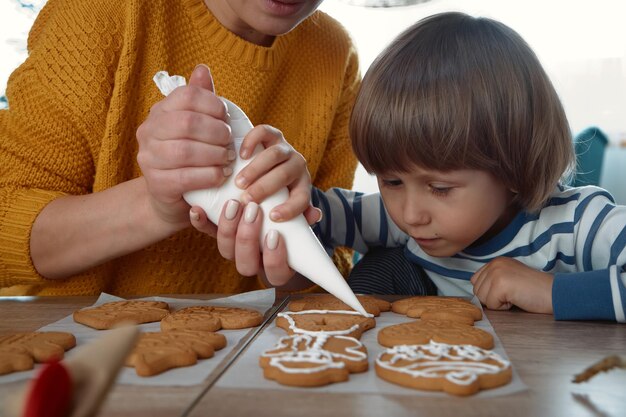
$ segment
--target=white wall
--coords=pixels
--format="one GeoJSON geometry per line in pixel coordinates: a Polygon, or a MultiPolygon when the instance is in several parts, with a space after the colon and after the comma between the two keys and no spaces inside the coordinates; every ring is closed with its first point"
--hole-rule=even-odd
{"type": "MultiPolygon", "coordinates": [[[[393,8],[368,8],[353,6],[339,0],[326,0],[320,8],[344,24],[353,37],[359,51],[363,73],[378,54],[396,35],[421,18],[434,13],[456,10],[475,15],[487,16],[499,20],[516,30],[531,46],[539,57],[557,89],[565,108],[574,134],[591,125],[599,126],[610,138],[613,145],[626,140],[626,2],[619,0],[595,0],[591,1],[569,0],[434,0],[412,6],[393,8]]],[[[360,168],[354,189],[368,191],[376,189],[375,181],[360,168]]]]}
{"type": "MultiPolygon", "coordinates": [[[[498,19],[518,31],[529,43],[542,61],[563,101],[573,132],[576,133],[591,125],[598,126],[608,134],[613,145],[626,140],[626,3],[622,0],[526,0],[522,1],[504,0],[433,0],[413,6],[393,8],[368,8],[353,6],[339,0],[326,0],[320,8],[343,23],[352,35],[359,51],[363,73],[378,54],[397,34],[422,17],[442,11],[457,10],[498,19]]],[[[27,13],[19,7],[18,0],[0,0],[0,96],[3,92],[8,75],[25,57],[25,39],[33,18],[33,13],[27,13]]],[[[375,181],[360,168],[357,174],[355,189],[367,191],[376,189],[375,181]]],[[[33,4],[37,9],[45,0],[21,0],[26,4],[33,4]]]]}

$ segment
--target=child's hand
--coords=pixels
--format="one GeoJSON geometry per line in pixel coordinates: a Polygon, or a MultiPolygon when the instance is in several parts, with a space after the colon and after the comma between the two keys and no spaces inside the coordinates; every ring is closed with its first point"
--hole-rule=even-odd
{"type": "Polygon", "coordinates": [[[474,287],[473,292],[487,308],[497,310],[510,309],[514,305],[528,312],[549,314],[553,314],[552,301],[552,293],[553,275],[535,270],[512,258],[501,257],[493,260],[481,268],[472,276],[471,281],[474,287]]]}
{"type": "Polygon", "coordinates": [[[252,201],[259,203],[283,187],[287,187],[289,191],[289,198],[283,203],[271,209],[270,218],[274,221],[281,221],[288,220],[310,209],[311,181],[306,161],[285,139],[281,131],[268,125],[258,125],[247,134],[240,149],[240,154],[243,159],[248,159],[258,144],[262,144],[265,149],[256,156],[252,162],[239,172],[235,180],[236,184],[245,191],[242,197],[245,203],[252,201]]]}
{"type": "Polygon", "coordinates": [[[215,187],[221,185],[232,170],[229,165],[235,158],[235,154],[226,147],[230,142],[230,127],[225,123],[227,110],[225,104],[213,93],[213,83],[208,67],[198,66],[191,75],[188,86],[180,87],[152,107],[149,116],[137,130],[137,138],[139,146],[137,160],[146,181],[150,203],[162,220],[182,228],[188,226],[190,221],[189,205],[183,200],[183,193],[191,190],[215,187]]]}

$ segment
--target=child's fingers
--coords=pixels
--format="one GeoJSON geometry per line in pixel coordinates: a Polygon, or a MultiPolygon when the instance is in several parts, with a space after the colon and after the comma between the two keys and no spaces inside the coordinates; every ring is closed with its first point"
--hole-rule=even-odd
{"type": "Polygon", "coordinates": [[[217,233],[217,226],[215,225],[208,219],[204,210],[196,206],[192,206],[189,213],[191,223],[194,228],[203,233],[205,233],[212,237],[216,237],[217,233]]]}
{"type": "MultiPolygon", "coordinates": [[[[304,158],[298,157],[292,157],[273,168],[254,181],[248,181],[247,173],[245,184],[251,184],[246,187],[242,197],[245,201],[253,201],[260,202],[267,198],[286,186],[293,192],[294,188],[301,188],[298,192],[305,188],[304,193],[310,197],[310,179],[304,158]]],[[[240,189],[242,184],[241,180],[242,176],[239,174],[235,180],[240,189]]],[[[300,213],[306,208],[303,206],[300,213]]],[[[262,153],[257,157],[262,157],[262,153]]]]}
{"type": "Polygon", "coordinates": [[[323,216],[322,210],[318,208],[313,206],[309,206],[309,208],[307,208],[303,214],[304,215],[306,219],[308,224],[312,226],[313,225],[321,221],[323,216]]]}
{"type": "Polygon", "coordinates": [[[256,156],[253,161],[239,172],[235,181],[238,187],[242,189],[247,189],[249,185],[255,183],[255,187],[252,188],[252,193],[257,193],[259,198],[263,198],[268,196],[283,186],[292,182],[306,170],[306,162],[303,157],[299,156],[291,146],[284,144],[269,146],[271,147],[265,149],[256,156]],[[267,191],[264,191],[263,186],[271,188],[267,191]],[[263,178],[263,182],[258,180],[263,178]]]}
{"type": "Polygon", "coordinates": [[[251,156],[258,144],[263,145],[263,148],[267,148],[271,146],[286,143],[283,135],[281,131],[269,125],[256,125],[245,137],[240,148],[240,155],[243,159],[247,159],[251,156]]]}
{"type": "Polygon", "coordinates": [[[289,266],[287,262],[287,251],[284,242],[279,232],[273,229],[266,234],[263,253],[263,259],[264,271],[267,278],[268,282],[274,286],[280,286],[284,285],[293,277],[295,273],[289,266]]]}
{"type": "Polygon", "coordinates": [[[290,187],[289,198],[283,203],[271,209],[270,214],[270,219],[277,222],[289,220],[303,213],[310,208],[310,201],[311,195],[309,186],[309,182],[303,181],[297,181],[294,185],[290,187]]]}
{"type": "Polygon", "coordinates": [[[235,260],[235,249],[237,229],[241,218],[242,210],[240,202],[236,200],[229,200],[224,206],[218,223],[217,236],[218,249],[221,255],[225,258],[231,260],[235,260]]]}

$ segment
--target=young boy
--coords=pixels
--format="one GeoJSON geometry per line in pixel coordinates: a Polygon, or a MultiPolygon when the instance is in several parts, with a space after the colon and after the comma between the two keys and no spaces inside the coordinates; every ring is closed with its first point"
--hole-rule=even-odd
{"type": "MultiPolygon", "coordinates": [[[[574,156],[567,120],[555,90],[534,53],[518,34],[500,22],[456,13],[445,13],[426,18],[404,32],[379,56],[365,75],[351,118],[351,137],[354,151],[365,168],[377,176],[381,194],[366,195],[336,188],[324,193],[314,188],[313,203],[323,211],[323,219],[315,226],[323,243],[331,248],[343,244],[363,253],[374,247],[403,247],[407,257],[426,271],[442,295],[470,296],[474,294],[490,309],[509,309],[513,304],[529,312],[553,314],[556,319],[598,319],[625,322],[626,280],[622,268],[626,263],[626,207],[616,206],[608,192],[595,187],[567,188],[560,182],[573,166],[574,156]]],[[[281,244],[265,242],[264,263],[267,275],[281,282],[289,279],[281,244]]]]}

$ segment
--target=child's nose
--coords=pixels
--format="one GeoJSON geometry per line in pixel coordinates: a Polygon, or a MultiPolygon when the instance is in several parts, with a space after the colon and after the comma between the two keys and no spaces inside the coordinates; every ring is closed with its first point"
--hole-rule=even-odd
{"type": "Polygon", "coordinates": [[[404,210],[404,220],[406,224],[413,225],[422,225],[430,223],[431,217],[429,210],[422,204],[416,203],[418,202],[408,200],[405,205],[404,210]]]}

